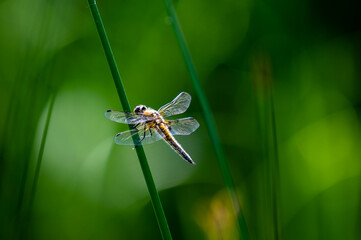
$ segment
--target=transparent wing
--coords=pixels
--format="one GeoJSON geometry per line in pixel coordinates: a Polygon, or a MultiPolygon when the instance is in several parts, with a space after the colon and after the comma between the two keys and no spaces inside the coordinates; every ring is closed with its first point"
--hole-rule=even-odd
{"type": "Polygon", "coordinates": [[[195,131],[199,126],[199,124],[196,119],[195,119],[191,117],[187,117],[189,118],[185,118],[173,120],[167,120],[169,121],[169,125],[170,131],[173,135],[188,135],[195,131]]]}
{"type": "Polygon", "coordinates": [[[121,123],[130,124],[136,124],[144,122],[152,119],[143,115],[136,114],[132,112],[133,113],[128,113],[119,111],[107,110],[105,113],[105,117],[113,121],[121,123]]]}
{"type": "Polygon", "coordinates": [[[116,134],[115,139],[114,139],[116,144],[123,145],[140,145],[140,144],[144,145],[153,143],[161,139],[165,136],[162,136],[156,132],[157,131],[151,128],[149,129],[144,128],[144,124],[139,126],[135,129],[130,130],[116,134]],[[134,144],[132,136],[138,134],[140,142],[138,142],[134,144]],[[144,132],[145,130],[145,134],[144,136],[144,132]]]}
{"type": "Polygon", "coordinates": [[[190,104],[191,100],[191,96],[187,93],[185,92],[181,92],[173,101],[161,107],[158,111],[163,117],[180,114],[185,112],[188,108],[190,104]]]}

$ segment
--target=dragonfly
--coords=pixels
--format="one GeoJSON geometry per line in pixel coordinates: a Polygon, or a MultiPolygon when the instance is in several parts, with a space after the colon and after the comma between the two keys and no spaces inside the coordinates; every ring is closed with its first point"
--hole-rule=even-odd
{"type": "Polygon", "coordinates": [[[199,127],[199,123],[193,117],[189,117],[172,120],[166,120],[167,117],[184,113],[189,107],[191,100],[191,95],[185,92],[181,92],[175,99],[158,109],[158,111],[144,105],[139,105],[134,108],[133,112],[125,112],[110,110],[105,111],[105,117],[115,122],[128,124],[134,126],[130,130],[118,133],[115,137],[115,143],[121,145],[144,145],[153,143],[162,139],[181,157],[195,166],[195,163],[187,152],[183,148],[175,138],[174,135],[188,135],[195,131],[199,127]],[[137,141],[133,141],[133,136],[138,134],[137,141]]]}

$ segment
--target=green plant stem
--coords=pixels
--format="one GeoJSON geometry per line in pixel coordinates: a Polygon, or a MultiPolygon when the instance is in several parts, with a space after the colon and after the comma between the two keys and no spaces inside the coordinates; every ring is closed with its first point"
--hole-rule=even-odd
{"type": "Polygon", "coordinates": [[[237,216],[239,229],[242,239],[249,239],[248,232],[244,216],[240,206],[239,200],[236,193],[233,181],[227,161],[221,145],[220,141],[212,114],[202,87],[195,68],[189,51],[187,46],[186,41],[181,28],[175,11],[170,1],[171,0],[164,0],[165,5],[176,36],[179,45],[188,70],[202,109],[205,120],[206,125],[209,132],[212,143],[215,150],[218,162],[225,184],[230,193],[234,207],[237,216]]]}
{"type": "Polygon", "coordinates": [[[259,106],[260,112],[259,116],[260,130],[260,136],[262,143],[262,157],[266,162],[266,176],[265,180],[266,188],[266,194],[268,197],[269,201],[267,202],[268,206],[268,214],[270,214],[272,221],[270,225],[272,228],[269,233],[268,237],[271,239],[271,234],[273,235],[273,239],[278,240],[280,239],[279,220],[279,209],[278,205],[279,193],[279,171],[278,150],[276,130],[276,123],[275,114],[272,91],[270,86],[265,86],[265,91],[263,96],[259,97],[259,106]]]}
{"type": "MultiPolygon", "coordinates": [[[[43,132],[41,141],[37,160],[36,165],[33,181],[30,194],[29,205],[28,209],[26,209],[25,222],[28,222],[31,218],[36,191],[38,183],[39,176],[42,163],[44,150],[47,137],[48,130],[52,113],[56,95],[56,93],[52,93],[50,97],[50,99],[48,111],[43,132]]],[[[25,229],[19,233],[20,235],[20,239],[23,239],[27,232],[27,229],[25,229]]]]}
{"type": "Polygon", "coordinates": [[[50,101],[48,111],[44,128],[40,146],[36,165],[33,182],[30,195],[30,210],[32,207],[33,203],[36,192],[39,176],[40,171],[42,163],[43,155],[45,147],[48,131],[49,126],[55,100],[56,94],[57,93],[53,93],[50,97],[50,101]]]}
{"type": "Polygon", "coordinates": [[[262,208],[260,211],[263,217],[265,224],[263,224],[261,232],[263,237],[272,240],[276,240],[276,235],[274,217],[274,202],[273,187],[272,162],[271,158],[272,154],[270,152],[271,148],[269,146],[270,142],[269,135],[269,131],[271,131],[269,124],[270,123],[269,116],[268,92],[267,91],[266,86],[262,86],[262,91],[257,92],[257,102],[258,118],[257,116],[258,124],[258,130],[260,145],[259,157],[264,161],[264,177],[263,181],[264,185],[264,195],[262,198],[267,200],[263,201],[262,208]]]}
{"type": "MultiPolygon", "coordinates": [[[[98,8],[95,0],[88,0],[89,5],[101,40],[105,53],[113,78],[124,112],[131,112],[131,110],[121,79],[110,44],[105,31],[98,8]]],[[[143,147],[140,145],[135,148],[138,156],[141,167],[146,183],[151,199],[152,204],[160,230],[163,239],[172,239],[172,238],[166,218],[153,178],[147,161],[143,147]]],[[[139,136],[137,135],[133,137],[133,142],[139,142],[139,136]]],[[[129,125],[130,129],[133,127],[129,125]]]]}
{"type": "Polygon", "coordinates": [[[273,148],[273,153],[274,157],[272,167],[272,171],[273,195],[273,214],[275,233],[275,239],[278,240],[281,238],[279,219],[279,204],[278,200],[280,196],[279,195],[279,188],[280,184],[279,177],[279,166],[278,145],[277,136],[276,119],[274,103],[273,94],[273,84],[270,88],[270,97],[271,119],[272,136],[273,148]]]}
{"type": "Polygon", "coordinates": [[[253,80],[255,89],[257,104],[258,116],[257,118],[258,122],[260,145],[261,145],[260,158],[265,162],[265,177],[264,182],[265,190],[265,194],[268,199],[265,203],[265,208],[262,212],[263,217],[268,215],[263,231],[266,235],[267,238],[277,240],[281,239],[280,223],[279,216],[279,175],[279,164],[276,119],[273,89],[273,82],[271,72],[271,65],[269,59],[263,54],[255,58],[253,68],[253,80]]]}

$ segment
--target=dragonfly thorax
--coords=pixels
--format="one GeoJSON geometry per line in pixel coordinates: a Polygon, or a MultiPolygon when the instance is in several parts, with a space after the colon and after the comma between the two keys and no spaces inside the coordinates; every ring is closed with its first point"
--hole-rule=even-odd
{"type": "Polygon", "coordinates": [[[151,108],[147,108],[142,114],[147,117],[152,118],[155,122],[159,124],[160,123],[164,121],[163,117],[159,114],[159,112],[151,108]]]}

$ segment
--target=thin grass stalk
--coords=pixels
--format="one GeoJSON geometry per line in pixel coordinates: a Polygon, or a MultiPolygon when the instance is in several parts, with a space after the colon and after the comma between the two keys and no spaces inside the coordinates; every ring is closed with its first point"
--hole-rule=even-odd
{"type": "Polygon", "coordinates": [[[270,60],[264,54],[260,54],[253,60],[253,72],[254,84],[257,101],[259,134],[262,148],[261,149],[261,157],[265,162],[265,177],[264,181],[265,189],[265,195],[270,200],[265,203],[267,205],[263,217],[267,223],[264,230],[267,238],[271,239],[280,240],[279,209],[279,169],[278,146],[277,138],[276,119],[273,96],[273,89],[272,72],[270,60]]]}
{"type": "MultiPolygon", "coordinates": [[[[131,112],[131,110],[123,85],[115,60],[108,38],[105,31],[99,11],[95,0],[88,0],[92,15],[94,19],[105,53],[113,78],[123,110],[126,112],[131,112]]],[[[150,170],[144,150],[141,144],[135,148],[141,167],[146,183],[150,196],[152,204],[156,217],[161,234],[164,239],[172,239],[172,238],[166,218],[155,184],[150,170]]],[[[133,138],[134,143],[139,142],[139,136],[136,134],[133,138]]],[[[133,126],[129,125],[130,129],[133,126]]]]}
{"type": "Polygon", "coordinates": [[[276,118],[274,102],[273,87],[271,84],[270,89],[270,107],[271,121],[273,149],[272,173],[273,191],[273,218],[275,226],[275,236],[276,240],[282,239],[281,238],[279,215],[279,201],[280,195],[279,197],[280,192],[279,190],[280,182],[279,175],[280,177],[279,168],[279,157],[278,150],[277,129],[276,118]]]}
{"type": "MultiPolygon", "coordinates": [[[[35,135],[34,127],[29,126],[35,126],[37,122],[37,114],[34,114],[38,108],[36,103],[39,99],[41,95],[38,87],[39,87],[43,84],[44,78],[38,76],[43,73],[42,70],[42,65],[47,58],[42,55],[46,37],[49,28],[51,13],[49,10],[51,3],[55,0],[51,0],[45,8],[41,1],[33,1],[30,11],[37,13],[40,13],[40,9],[45,14],[41,14],[40,24],[32,24],[29,28],[31,32],[39,37],[35,46],[30,46],[28,42],[24,42],[24,51],[25,53],[20,73],[15,82],[15,91],[20,93],[15,93],[14,96],[18,98],[14,107],[14,121],[16,126],[16,130],[21,133],[26,132],[23,138],[14,137],[15,144],[9,145],[9,149],[14,149],[15,154],[15,159],[22,159],[23,164],[22,171],[21,180],[19,188],[19,196],[17,201],[14,225],[14,234],[15,238],[21,237],[21,235],[26,227],[27,222],[24,220],[27,214],[28,180],[32,146],[35,135]],[[25,116],[29,116],[26,121],[18,121],[25,116]],[[25,107],[28,102],[32,103],[32,107],[25,107]],[[20,157],[16,156],[18,154],[23,156],[20,157]]],[[[15,136],[19,136],[15,131],[11,132],[15,136]]]]}
{"type": "MultiPolygon", "coordinates": [[[[27,197],[26,192],[26,188],[28,179],[30,162],[30,155],[32,143],[33,138],[35,133],[32,131],[28,131],[22,142],[18,140],[20,147],[23,143],[23,153],[27,153],[23,159],[24,164],[22,170],[19,192],[18,198],[16,206],[16,212],[14,226],[14,239],[18,239],[25,228],[24,213],[26,213],[26,201],[27,197]]],[[[25,103],[27,100],[36,98],[35,94],[35,90],[26,92],[21,96],[23,98],[19,102],[25,103]]],[[[15,114],[19,115],[14,118],[19,119],[20,112],[28,117],[30,109],[26,109],[23,111],[19,111],[15,114]]],[[[33,119],[29,118],[28,121],[30,125],[34,124],[33,119]]],[[[27,126],[23,125],[19,127],[20,131],[27,126]]],[[[35,82],[34,85],[38,85],[35,82]]]]}
{"type": "MultiPolygon", "coordinates": [[[[265,239],[275,240],[275,227],[273,214],[274,212],[274,199],[272,187],[273,186],[271,166],[271,161],[270,157],[271,155],[269,145],[269,133],[270,129],[269,122],[269,118],[267,101],[265,92],[260,91],[257,95],[258,123],[258,133],[260,142],[260,146],[259,157],[264,163],[262,183],[263,183],[260,198],[264,200],[260,202],[262,203],[259,217],[263,220],[264,224],[260,228],[261,236],[265,239]]],[[[265,91],[265,89],[261,89],[265,91]]]]}
{"type": "MultiPolygon", "coordinates": [[[[17,206],[17,212],[14,227],[14,233],[15,239],[22,239],[27,229],[29,221],[29,214],[31,210],[32,203],[31,202],[33,197],[32,192],[33,190],[34,178],[32,183],[30,183],[30,190],[28,185],[28,176],[30,172],[31,161],[31,157],[25,158],[22,178],[20,187],[19,198],[17,206]]],[[[39,102],[42,106],[43,99],[39,93],[39,88],[34,88],[38,91],[33,91],[27,94],[22,94],[29,97],[24,97],[23,103],[27,99],[32,99],[33,109],[39,109],[39,102]]],[[[33,145],[33,141],[35,138],[35,131],[27,131],[28,140],[24,143],[29,149],[29,154],[26,154],[26,156],[31,156],[30,152],[33,145]]],[[[47,75],[43,77],[38,77],[38,81],[32,83],[38,86],[45,83],[43,81],[49,78],[48,74],[51,67],[46,67],[45,74],[47,75]]],[[[49,106],[51,112],[54,99],[55,92],[51,91],[49,100],[49,106]]],[[[38,165],[39,157],[44,149],[42,144],[45,144],[43,134],[40,146],[38,157],[36,164],[38,165]]],[[[37,118],[28,118],[28,124],[33,125],[37,124],[37,118]]],[[[45,127],[44,131],[47,131],[48,126],[45,127]]],[[[18,111],[21,112],[24,114],[24,111],[18,111]]],[[[34,177],[37,175],[34,172],[34,177]]],[[[30,115],[28,114],[25,113],[25,115],[30,115]]],[[[30,109],[26,109],[26,111],[30,109]]],[[[48,121],[48,119],[45,120],[48,121]]]]}
{"type": "Polygon", "coordinates": [[[269,205],[271,218],[272,222],[271,222],[273,237],[273,239],[278,240],[280,239],[279,224],[279,208],[278,204],[279,194],[279,173],[278,150],[276,130],[276,123],[274,107],[273,100],[272,87],[272,83],[269,78],[269,86],[265,86],[265,95],[261,99],[263,107],[262,110],[263,119],[262,124],[264,124],[264,130],[261,135],[264,147],[263,148],[264,156],[263,156],[266,162],[266,176],[267,194],[269,198],[269,205]]]}
{"type": "MultiPolygon", "coordinates": [[[[49,106],[46,118],[43,132],[39,149],[38,156],[36,163],[36,166],[33,180],[30,193],[29,205],[25,216],[25,222],[29,222],[29,219],[30,221],[33,210],[33,206],[37,188],[38,184],[39,176],[41,168],[46,141],[48,133],[49,126],[53,110],[53,108],[56,96],[56,92],[52,93],[50,97],[49,106]]],[[[27,232],[27,229],[25,229],[19,233],[20,235],[20,239],[22,239],[26,236],[27,232]]]]}
{"type": "Polygon", "coordinates": [[[182,54],[191,78],[193,85],[201,106],[205,121],[216,155],[218,164],[220,169],[226,186],[230,193],[235,211],[237,216],[239,232],[240,232],[241,238],[246,240],[249,239],[247,226],[240,204],[239,200],[237,196],[233,181],[227,161],[221,145],[220,140],[218,135],[213,117],[207,100],[202,87],[194,65],[189,51],[187,46],[186,41],[177,17],[176,13],[170,0],[164,0],[169,18],[171,22],[179,45],[181,49],[182,54]]]}
{"type": "Polygon", "coordinates": [[[14,224],[14,239],[18,239],[23,229],[22,212],[25,196],[25,192],[26,180],[28,176],[28,170],[30,162],[30,161],[27,157],[25,160],[24,167],[22,171],[19,194],[16,207],[16,214],[14,224]]]}

